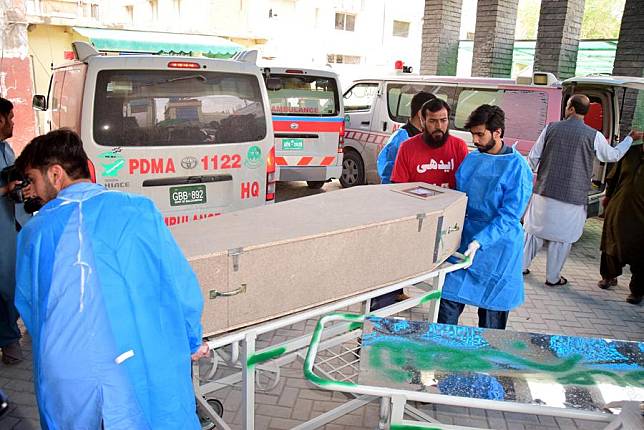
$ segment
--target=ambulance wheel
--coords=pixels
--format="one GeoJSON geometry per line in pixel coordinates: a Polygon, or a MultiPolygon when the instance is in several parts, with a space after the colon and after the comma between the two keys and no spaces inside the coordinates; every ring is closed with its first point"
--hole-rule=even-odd
{"type": "Polygon", "coordinates": [[[364,163],[359,154],[355,151],[346,149],[344,155],[342,169],[342,173],[340,180],[342,187],[347,188],[352,187],[357,185],[361,185],[365,183],[365,178],[364,163]]]}
{"type": "Polygon", "coordinates": [[[323,187],[326,182],[327,181],[307,181],[307,184],[308,188],[313,190],[320,189],[323,187]]]}
{"type": "MultiPolygon", "coordinates": [[[[208,416],[202,413],[198,409],[198,415],[201,427],[201,430],[210,430],[216,428],[216,423],[211,420],[208,416]]],[[[223,417],[224,410],[223,405],[219,400],[210,398],[212,399],[206,399],[208,404],[214,411],[219,417],[223,417]]]]}

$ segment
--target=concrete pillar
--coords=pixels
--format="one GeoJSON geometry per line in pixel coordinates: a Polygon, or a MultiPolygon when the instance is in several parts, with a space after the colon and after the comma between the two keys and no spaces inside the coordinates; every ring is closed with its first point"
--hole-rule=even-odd
{"type": "Polygon", "coordinates": [[[518,0],[478,0],[475,36],[473,49],[472,76],[489,77],[510,77],[512,68],[512,61],[517,12],[518,0]]]}
{"type": "Polygon", "coordinates": [[[576,67],[578,48],[584,10],[585,0],[541,0],[541,5],[535,56],[534,71],[552,72],[561,80],[574,76],[576,67]]]}
{"type": "MultiPolygon", "coordinates": [[[[644,77],[644,11],[641,0],[626,0],[620,31],[613,71],[613,75],[644,77]]],[[[633,126],[644,130],[644,91],[637,91],[631,90],[626,93],[621,119],[621,125],[620,129],[622,138],[633,126]]]]}
{"type": "Polygon", "coordinates": [[[24,0],[0,0],[0,48],[3,53],[0,66],[0,96],[11,100],[14,105],[14,135],[9,141],[15,152],[19,152],[36,133],[35,114],[31,106],[31,101],[33,92],[32,71],[28,54],[26,8],[24,0]]]}
{"type": "Polygon", "coordinates": [[[425,3],[421,50],[420,73],[432,75],[456,75],[458,52],[462,0],[426,0],[425,3]]]}

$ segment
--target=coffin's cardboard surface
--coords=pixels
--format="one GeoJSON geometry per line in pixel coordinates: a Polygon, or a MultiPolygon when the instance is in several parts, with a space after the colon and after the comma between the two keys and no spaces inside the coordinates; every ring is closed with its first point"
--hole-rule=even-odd
{"type": "Polygon", "coordinates": [[[353,295],[416,276],[435,268],[459,247],[467,197],[462,193],[420,183],[356,187],[226,214],[199,222],[176,226],[174,232],[199,279],[204,295],[204,336],[231,330],[353,295]]]}

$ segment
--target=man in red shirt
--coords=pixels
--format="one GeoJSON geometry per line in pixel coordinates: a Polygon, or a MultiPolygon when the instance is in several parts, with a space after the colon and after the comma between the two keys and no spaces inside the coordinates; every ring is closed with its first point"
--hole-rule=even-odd
{"type": "Polygon", "coordinates": [[[423,132],[403,142],[399,150],[391,177],[391,181],[395,183],[416,182],[423,182],[453,189],[456,187],[455,173],[461,163],[468,153],[467,145],[463,140],[449,134],[449,122],[450,106],[444,101],[438,98],[426,102],[421,109],[423,132]]]}

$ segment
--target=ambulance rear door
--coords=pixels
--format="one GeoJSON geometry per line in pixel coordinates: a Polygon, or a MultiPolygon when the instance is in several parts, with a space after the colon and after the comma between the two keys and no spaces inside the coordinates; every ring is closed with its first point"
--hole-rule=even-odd
{"type": "Polygon", "coordinates": [[[82,137],[95,170],[96,181],[111,189],[140,193],[151,198],[163,214],[169,226],[198,220],[234,210],[265,204],[267,197],[267,161],[272,149],[272,128],[267,113],[267,99],[259,70],[255,65],[233,61],[174,57],[133,56],[129,57],[95,57],[90,60],[85,91],[87,95],[83,106],[82,137]]]}
{"type": "Polygon", "coordinates": [[[307,181],[310,188],[319,188],[330,178],[339,178],[342,170],[342,150],[344,131],[344,117],[339,80],[336,74],[329,70],[321,70],[275,67],[271,66],[263,69],[265,79],[273,81],[267,90],[271,106],[275,143],[277,178],[281,181],[307,181]]]}

